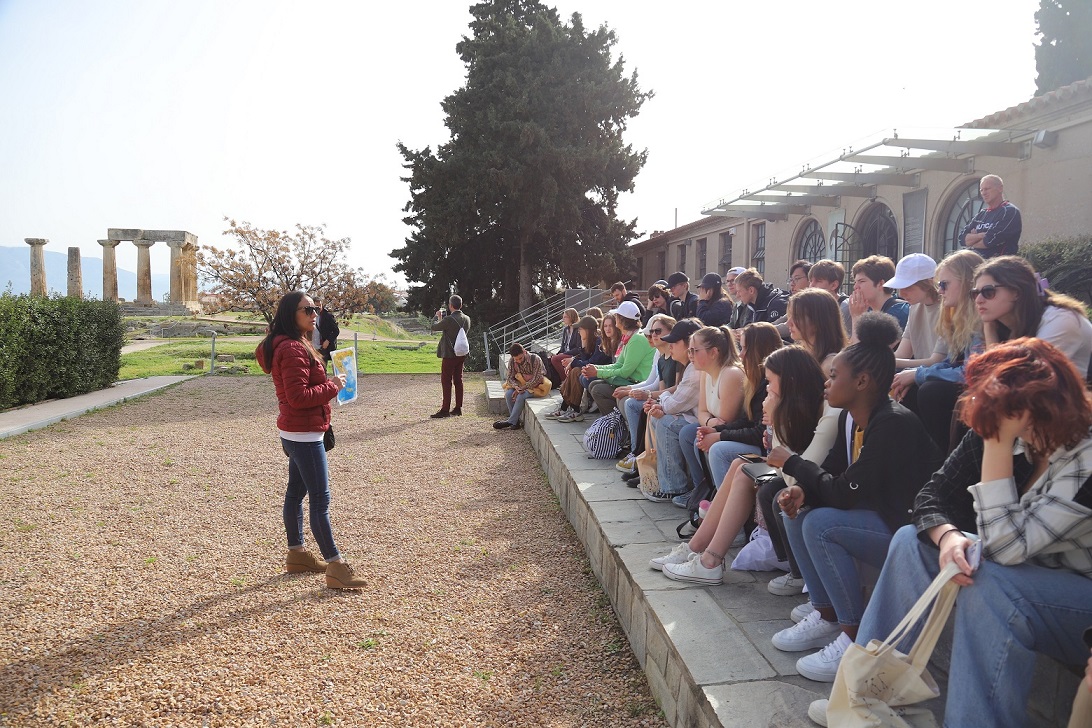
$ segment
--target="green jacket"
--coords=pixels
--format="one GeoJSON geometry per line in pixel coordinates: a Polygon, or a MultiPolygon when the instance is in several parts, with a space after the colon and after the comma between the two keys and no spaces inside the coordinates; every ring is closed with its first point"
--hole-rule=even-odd
{"type": "Polygon", "coordinates": [[[643,334],[638,332],[633,334],[621,351],[616,361],[612,364],[596,367],[597,377],[606,381],[610,384],[617,386],[628,385],[643,381],[648,378],[653,362],[655,351],[643,334]]]}

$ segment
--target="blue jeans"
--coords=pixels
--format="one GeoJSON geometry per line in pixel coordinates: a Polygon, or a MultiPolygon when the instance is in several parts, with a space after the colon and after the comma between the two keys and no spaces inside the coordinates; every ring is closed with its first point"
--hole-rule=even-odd
{"type": "Polygon", "coordinates": [[[289,548],[303,545],[303,500],[306,495],[309,501],[309,517],[312,534],[324,559],[328,561],[339,557],[339,552],[334,542],[329,513],[331,497],[329,486],[326,453],[322,442],[297,442],[281,438],[282,448],[289,459],[289,477],[283,505],[283,518],[289,548]]]}
{"type": "Polygon", "coordinates": [[[515,389],[505,389],[504,394],[509,412],[508,422],[513,425],[518,425],[526,400],[532,396],[531,392],[527,390],[517,394],[515,389]]]}
{"type": "Polygon", "coordinates": [[[733,461],[741,454],[762,454],[760,447],[734,441],[721,440],[715,443],[707,454],[711,475],[714,487],[719,489],[733,461]]]}
{"type": "Polygon", "coordinates": [[[649,417],[648,426],[654,427],[655,445],[657,453],[657,469],[660,491],[666,494],[680,494],[690,490],[690,486],[684,458],[685,448],[680,446],[681,431],[685,431],[689,423],[680,415],[665,415],[659,418],[649,417]]]}
{"type": "Polygon", "coordinates": [[[692,487],[698,487],[704,475],[696,446],[696,436],[699,425],[696,423],[688,424],[679,431],[679,440],[682,454],[685,459],[692,487]]]}
{"type": "Polygon", "coordinates": [[[623,411],[630,435],[631,452],[636,452],[638,446],[637,439],[640,417],[643,409],[644,401],[640,401],[630,397],[623,399],[623,411]]]}
{"type": "Polygon", "coordinates": [[[890,529],[875,510],[845,510],[827,507],[803,510],[793,519],[783,516],[787,536],[808,590],[811,603],[816,607],[833,607],[840,625],[855,626],[860,624],[864,609],[862,590],[855,558],[880,568],[884,565],[892,535],[890,529]]]}
{"type": "MultiPolygon", "coordinates": [[[[955,608],[955,620],[944,724],[953,727],[979,725],[1001,728],[1025,726],[1028,722],[1027,704],[1038,651],[1072,665],[1085,664],[1090,654],[1079,636],[1092,622],[1092,580],[1070,571],[1025,564],[1006,566],[984,560],[973,578],[974,584],[960,589],[955,608]]],[[[914,525],[899,528],[892,540],[888,558],[855,640],[862,646],[872,639],[884,640],[939,572],[938,549],[919,540],[914,525]]],[[[913,634],[901,649],[908,650],[913,634]]]]}

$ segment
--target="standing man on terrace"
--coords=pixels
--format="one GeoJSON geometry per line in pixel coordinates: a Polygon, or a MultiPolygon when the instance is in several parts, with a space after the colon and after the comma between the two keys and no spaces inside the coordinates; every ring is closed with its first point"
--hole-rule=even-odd
{"type": "Polygon", "coordinates": [[[1020,210],[1004,199],[1003,181],[999,176],[990,174],[983,177],[980,182],[979,191],[984,204],[982,208],[959,234],[960,245],[973,249],[985,259],[1003,255],[1016,255],[1022,230],[1022,220],[1020,210]]]}
{"type": "Polygon", "coordinates": [[[463,368],[466,356],[458,356],[455,352],[455,342],[460,330],[468,332],[472,322],[461,310],[463,303],[460,296],[454,294],[449,298],[448,315],[444,316],[442,309],[436,313],[437,322],[431,326],[432,330],[442,332],[437,348],[437,357],[442,359],[441,368],[442,404],[439,411],[429,416],[433,418],[445,418],[452,415],[461,417],[464,390],[463,385],[463,368]],[[450,410],[452,386],[455,392],[455,408],[450,410]]]}
{"type": "Polygon", "coordinates": [[[645,307],[640,298],[639,294],[635,292],[629,292],[623,282],[616,282],[611,286],[610,293],[616,307],[621,305],[623,301],[631,301],[637,306],[642,324],[646,324],[648,320],[649,316],[645,307]]]}

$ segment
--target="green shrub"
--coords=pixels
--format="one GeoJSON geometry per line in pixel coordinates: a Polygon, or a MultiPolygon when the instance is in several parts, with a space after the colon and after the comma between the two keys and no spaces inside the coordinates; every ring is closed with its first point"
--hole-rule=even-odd
{"type": "Polygon", "coordinates": [[[1032,244],[1021,246],[1020,252],[1049,283],[1050,289],[1081,299],[1086,305],[1092,303],[1092,236],[1087,235],[1078,237],[1060,238],[1051,238],[1032,244]]]}
{"type": "Polygon", "coordinates": [[[119,308],[115,302],[91,301],[59,296],[45,298],[5,293],[0,296],[0,409],[55,398],[65,398],[104,388],[117,380],[123,332],[119,308]]]}

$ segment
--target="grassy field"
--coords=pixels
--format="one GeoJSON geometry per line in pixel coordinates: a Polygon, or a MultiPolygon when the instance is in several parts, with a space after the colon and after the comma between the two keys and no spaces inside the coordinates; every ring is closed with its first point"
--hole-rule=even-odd
{"type": "MultiPolygon", "coordinates": [[[[210,341],[205,339],[175,342],[136,352],[123,354],[119,379],[124,380],[154,376],[202,373],[202,370],[183,370],[183,364],[205,359],[205,373],[209,369],[210,341]]],[[[387,342],[360,341],[358,371],[362,373],[439,373],[440,361],[435,355],[435,343],[429,342],[418,348],[409,348],[410,344],[387,342]]],[[[217,342],[216,354],[232,354],[235,358],[234,366],[247,366],[249,374],[261,373],[254,356],[254,350],[260,340],[256,337],[253,342],[217,342]]]]}

